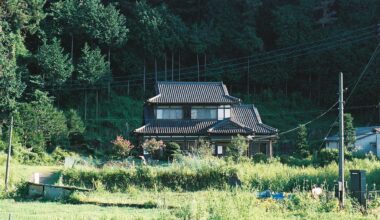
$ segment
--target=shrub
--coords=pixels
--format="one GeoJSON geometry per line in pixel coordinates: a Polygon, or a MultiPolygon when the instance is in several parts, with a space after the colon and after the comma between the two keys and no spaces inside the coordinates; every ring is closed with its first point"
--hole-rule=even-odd
{"type": "Polygon", "coordinates": [[[167,158],[171,160],[173,159],[175,155],[181,154],[180,146],[177,143],[173,142],[169,142],[168,144],[167,142],[164,152],[164,156],[165,160],[167,158]]]}
{"type": "Polygon", "coordinates": [[[145,151],[149,153],[152,157],[153,158],[157,159],[161,158],[161,151],[162,153],[165,146],[162,140],[157,141],[155,138],[151,138],[153,139],[149,139],[145,140],[145,141],[142,146],[144,150],[145,151]]]}
{"type": "MultiPolygon", "coordinates": [[[[326,149],[322,149],[318,154],[316,161],[315,161],[318,165],[323,166],[324,166],[332,162],[338,162],[338,157],[339,159],[338,153],[338,149],[328,149],[324,148],[326,149]]],[[[345,150],[344,153],[345,160],[352,160],[353,156],[352,152],[345,150]]]]}
{"type": "Polygon", "coordinates": [[[197,147],[194,150],[195,155],[201,158],[205,158],[211,156],[212,156],[212,152],[213,150],[211,145],[210,142],[207,141],[203,139],[199,139],[197,147]]]}
{"type": "Polygon", "coordinates": [[[130,152],[134,147],[130,141],[129,140],[125,140],[122,136],[117,136],[115,140],[111,142],[113,145],[113,153],[118,157],[124,158],[128,156],[130,152]]]}
{"type": "Polygon", "coordinates": [[[237,136],[232,138],[231,143],[227,145],[227,149],[226,151],[227,155],[233,159],[235,161],[239,161],[240,158],[244,156],[248,148],[248,144],[245,137],[241,136],[242,135],[237,135],[237,136]]]}
{"type": "Polygon", "coordinates": [[[54,151],[53,151],[51,155],[52,159],[56,162],[63,162],[67,156],[68,157],[72,155],[67,151],[66,151],[59,147],[56,147],[54,151]]]}
{"type": "Polygon", "coordinates": [[[268,156],[262,153],[258,153],[254,155],[253,154],[252,160],[257,163],[264,162],[268,162],[268,156]]]}

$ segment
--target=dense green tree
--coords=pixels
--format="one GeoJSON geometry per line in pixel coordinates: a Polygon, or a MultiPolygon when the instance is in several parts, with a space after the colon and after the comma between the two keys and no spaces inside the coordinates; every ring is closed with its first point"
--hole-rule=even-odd
{"type": "Polygon", "coordinates": [[[227,156],[231,157],[234,161],[238,161],[243,157],[246,155],[248,148],[248,143],[246,137],[240,135],[236,135],[238,136],[232,138],[231,143],[227,145],[226,152],[227,156]]]}
{"type": "Polygon", "coordinates": [[[46,15],[43,10],[46,0],[8,0],[1,3],[5,14],[6,12],[7,19],[11,26],[13,30],[20,30],[24,32],[33,34],[39,30],[39,23],[44,19],[46,15]]]}
{"type": "Polygon", "coordinates": [[[24,84],[21,80],[21,75],[16,62],[16,47],[17,41],[14,40],[15,35],[9,32],[9,29],[7,29],[7,23],[4,21],[0,21],[1,27],[4,29],[0,30],[0,74],[0,114],[7,114],[15,110],[18,97],[20,98],[25,88],[24,84]]]}
{"type": "Polygon", "coordinates": [[[350,150],[354,148],[355,146],[356,137],[355,130],[353,123],[353,118],[350,113],[345,113],[344,116],[344,136],[345,146],[350,150]]]}
{"type": "Polygon", "coordinates": [[[41,75],[43,80],[47,86],[59,86],[63,84],[72,74],[73,70],[73,66],[68,54],[64,54],[64,49],[62,48],[58,39],[54,38],[49,42],[45,41],[43,45],[39,49],[38,53],[36,54],[36,58],[41,69],[41,75]]]}
{"type": "Polygon", "coordinates": [[[309,145],[307,139],[307,129],[305,125],[300,125],[297,133],[296,146],[296,150],[297,154],[301,157],[307,157],[309,154],[309,145]]]}
{"type": "Polygon", "coordinates": [[[77,71],[78,73],[77,78],[81,81],[85,82],[87,84],[92,85],[99,81],[101,78],[106,76],[109,72],[109,63],[105,60],[105,56],[101,54],[101,52],[99,48],[91,49],[86,43],[84,47],[82,50],[82,54],[81,58],[77,67],[77,71]]]}
{"type": "Polygon", "coordinates": [[[67,126],[69,134],[70,133],[84,133],[85,129],[85,126],[81,118],[75,110],[71,109],[65,113],[66,118],[67,122],[67,126]]]}
{"type": "Polygon", "coordinates": [[[64,113],[53,106],[53,100],[47,93],[37,90],[33,94],[32,99],[27,103],[20,103],[18,106],[18,111],[15,118],[15,122],[18,126],[16,128],[16,133],[21,137],[23,146],[33,149],[34,152],[39,153],[51,148],[59,144],[67,144],[68,130],[64,113]]]}

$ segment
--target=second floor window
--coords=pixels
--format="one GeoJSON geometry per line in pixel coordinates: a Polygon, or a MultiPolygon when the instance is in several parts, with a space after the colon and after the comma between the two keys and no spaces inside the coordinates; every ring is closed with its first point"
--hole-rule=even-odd
{"type": "Polygon", "coordinates": [[[191,108],[191,119],[217,119],[217,107],[211,106],[195,106],[191,108]]]}
{"type": "Polygon", "coordinates": [[[158,106],[156,112],[157,119],[182,119],[183,117],[183,110],[181,106],[158,106]]]}

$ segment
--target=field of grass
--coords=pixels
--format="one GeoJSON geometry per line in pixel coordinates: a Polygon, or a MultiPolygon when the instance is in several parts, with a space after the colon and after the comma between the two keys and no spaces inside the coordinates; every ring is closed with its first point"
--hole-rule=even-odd
{"type": "Polygon", "coordinates": [[[60,219],[64,220],[69,219],[112,219],[116,220],[121,219],[261,219],[335,219],[378,219],[380,215],[372,210],[369,214],[363,214],[348,201],[344,211],[339,211],[337,200],[323,197],[319,199],[312,199],[310,195],[305,193],[295,193],[289,196],[289,198],[282,201],[276,201],[271,199],[261,200],[256,198],[256,192],[244,191],[224,191],[212,190],[193,192],[174,192],[168,191],[162,192],[142,191],[133,189],[129,189],[129,193],[112,193],[99,191],[88,193],[79,193],[72,196],[74,204],[37,201],[29,202],[16,202],[12,200],[4,200],[0,201],[0,219],[7,219],[10,213],[14,219],[20,220],[29,219],[60,219]]]}
{"type": "MultiPolygon", "coordinates": [[[[94,188],[97,190],[87,193],[75,193],[66,200],[57,202],[38,200],[22,200],[5,195],[0,202],[0,219],[8,219],[10,214],[12,219],[76,219],[206,219],[339,219],[380,219],[379,200],[371,203],[367,213],[363,214],[361,209],[355,202],[348,198],[345,211],[339,211],[337,200],[329,193],[324,194],[318,199],[313,199],[310,194],[311,184],[320,183],[331,190],[329,184],[337,178],[337,165],[333,163],[325,167],[300,167],[285,165],[276,160],[266,163],[256,163],[246,160],[237,164],[217,158],[202,160],[185,157],[182,161],[166,165],[114,167],[97,168],[92,166],[80,167],[61,171],[62,167],[56,166],[31,166],[12,163],[11,176],[12,187],[22,180],[29,180],[34,172],[47,173],[62,173],[64,183],[94,188]],[[269,189],[286,192],[286,199],[279,201],[271,199],[257,199],[257,193],[265,189],[269,189]],[[230,186],[230,176],[236,176],[241,182],[241,187],[230,186]]],[[[366,169],[369,190],[372,183],[380,184],[380,162],[376,160],[364,159],[356,159],[346,163],[346,174],[348,178],[349,169],[366,169]]],[[[0,185],[3,185],[5,166],[0,172],[0,185]]]]}

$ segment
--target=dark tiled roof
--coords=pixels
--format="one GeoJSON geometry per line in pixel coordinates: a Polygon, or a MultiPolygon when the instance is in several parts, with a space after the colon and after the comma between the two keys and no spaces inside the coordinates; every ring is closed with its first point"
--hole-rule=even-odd
{"type": "Polygon", "coordinates": [[[225,119],[217,123],[209,129],[208,130],[209,133],[218,134],[254,134],[253,130],[237,122],[233,121],[229,119],[225,119]]]}
{"type": "Polygon", "coordinates": [[[233,106],[231,110],[231,120],[238,122],[253,130],[253,131],[256,135],[259,134],[263,134],[268,135],[277,133],[277,129],[274,128],[269,126],[262,123],[261,118],[257,109],[254,105],[236,105],[238,106],[233,106]]]}
{"type": "Polygon", "coordinates": [[[212,120],[150,120],[149,123],[135,130],[136,133],[151,134],[151,135],[156,134],[165,134],[172,135],[179,134],[186,134],[190,135],[193,134],[197,134],[201,135],[207,133],[207,129],[213,125],[218,121],[212,120]]]}
{"type": "Polygon", "coordinates": [[[226,86],[221,82],[157,82],[156,87],[156,95],[148,100],[148,102],[153,103],[202,103],[206,104],[210,103],[215,104],[228,104],[239,103],[240,99],[229,95],[226,86]]]}

